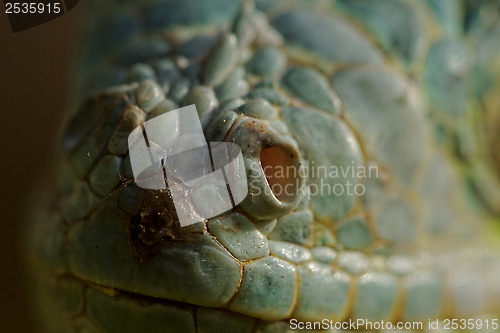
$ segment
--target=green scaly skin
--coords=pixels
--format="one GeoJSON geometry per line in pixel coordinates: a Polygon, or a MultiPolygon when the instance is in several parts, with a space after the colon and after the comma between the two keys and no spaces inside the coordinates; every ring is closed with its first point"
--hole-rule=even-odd
{"type": "MultiPolygon", "coordinates": [[[[74,106],[53,170],[39,187],[39,203],[29,221],[26,240],[32,295],[42,332],[291,332],[289,320],[340,322],[359,319],[390,322],[480,318],[484,326],[500,313],[500,259],[490,242],[490,222],[500,214],[499,100],[500,79],[500,24],[496,3],[427,0],[259,1],[255,4],[229,0],[145,1],[86,1],[80,60],[73,85],[74,106]],[[143,190],[134,184],[127,144],[128,133],[146,121],[171,110],[195,103],[208,141],[230,141],[241,146],[249,183],[249,196],[234,211],[181,229],[168,191],[143,190]],[[311,174],[315,167],[374,168],[375,176],[311,174]],[[324,184],[331,188],[346,183],[363,185],[364,195],[312,193],[324,184]],[[298,173],[277,179],[264,168],[310,165],[309,174],[298,173]],[[273,191],[273,185],[294,184],[296,191],[288,197],[273,191]],[[303,184],[311,192],[296,190],[303,184]]],[[[205,204],[203,196],[193,194],[192,206],[205,204]]]]}

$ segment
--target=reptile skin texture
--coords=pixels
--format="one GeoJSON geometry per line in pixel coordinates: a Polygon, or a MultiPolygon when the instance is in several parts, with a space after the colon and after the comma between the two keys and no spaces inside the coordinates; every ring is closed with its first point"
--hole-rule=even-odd
{"type": "MultiPolygon", "coordinates": [[[[52,168],[36,189],[37,203],[27,224],[25,244],[33,304],[41,332],[296,332],[290,322],[345,321],[363,319],[374,322],[423,322],[422,329],[390,330],[356,327],[361,332],[499,332],[486,324],[500,318],[500,251],[498,246],[500,214],[500,4],[494,1],[386,0],[287,1],[185,0],[86,0],[77,52],[66,125],[52,168]],[[206,140],[233,142],[241,148],[248,184],[248,197],[232,211],[186,227],[180,227],[169,190],[142,189],[135,184],[127,140],[131,131],[163,113],[195,103],[206,140]],[[441,330],[426,326],[429,320],[478,319],[484,326],[471,329],[441,330]]],[[[197,207],[213,205],[202,192],[217,190],[208,186],[189,195],[190,204],[197,207]]],[[[319,328],[318,332],[344,332],[335,328],[319,328]]],[[[167,131],[177,132],[176,124],[168,125],[167,131]]]]}

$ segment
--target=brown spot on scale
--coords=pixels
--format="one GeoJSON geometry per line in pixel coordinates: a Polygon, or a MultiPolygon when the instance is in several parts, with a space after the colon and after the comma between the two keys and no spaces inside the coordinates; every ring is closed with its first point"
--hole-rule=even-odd
{"type": "Polygon", "coordinates": [[[128,238],[131,251],[136,258],[141,262],[143,262],[156,255],[164,241],[173,241],[182,239],[182,230],[176,214],[175,207],[171,196],[168,190],[150,190],[143,192],[140,201],[140,211],[130,219],[128,227],[128,238]]]}

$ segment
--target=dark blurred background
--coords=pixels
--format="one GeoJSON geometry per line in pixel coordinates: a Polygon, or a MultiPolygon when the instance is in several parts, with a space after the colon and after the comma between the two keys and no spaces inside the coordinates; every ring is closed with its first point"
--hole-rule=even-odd
{"type": "Polygon", "coordinates": [[[1,211],[0,220],[0,286],[2,290],[0,298],[0,332],[32,332],[37,324],[30,318],[29,297],[24,288],[22,254],[20,242],[23,220],[29,205],[27,199],[33,184],[42,174],[43,170],[48,165],[59,131],[66,99],[66,88],[70,69],[69,62],[72,57],[71,41],[77,35],[74,26],[82,6],[77,6],[72,10],[58,18],[28,30],[12,33],[3,5],[0,15],[0,105],[1,145],[0,152],[0,175],[2,179],[0,194],[1,211]]]}

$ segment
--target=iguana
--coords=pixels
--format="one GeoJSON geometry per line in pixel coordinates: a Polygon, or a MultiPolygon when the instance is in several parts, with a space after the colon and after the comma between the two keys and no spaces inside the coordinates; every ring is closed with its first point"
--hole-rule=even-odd
{"type": "MultiPolygon", "coordinates": [[[[347,330],[425,332],[462,330],[498,332],[500,305],[500,255],[494,241],[499,239],[500,189],[500,23],[498,1],[382,0],[293,1],[177,0],[85,0],[75,68],[71,81],[67,125],[51,171],[37,188],[37,203],[27,225],[26,244],[32,295],[41,332],[288,332],[303,329],[332,332],[347,330]],[[142,189],[135,184],[127,140],[132,130],[169,111],[195,104],[207,141],[229,141],[241,147],[248,185],[248,197],[232,211],[186,227],[180,227],[169,190],[142,189]],[[366,321],[356,326],[343,326],[361,319],[366,321]]],[[[193,207],[214,204],[193,190],[188,200],[193,207]]]]}

